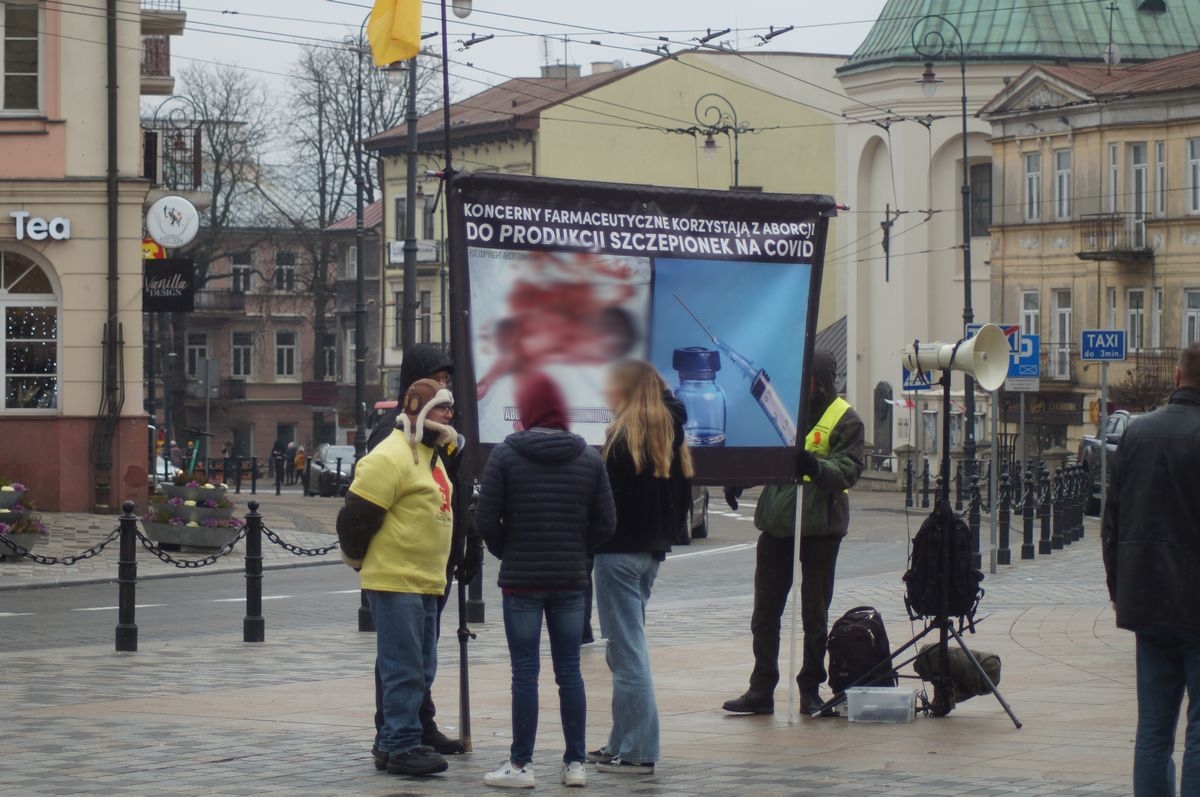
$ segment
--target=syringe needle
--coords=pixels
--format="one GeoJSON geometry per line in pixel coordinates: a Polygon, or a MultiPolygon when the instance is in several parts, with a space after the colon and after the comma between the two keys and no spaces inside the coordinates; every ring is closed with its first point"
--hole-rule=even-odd
{"type": "Polygon", "coordinates": [[[677,293],[673,293],[674,297],[710,338],[715,343],[721,343],[715,335],[677,293]]]}

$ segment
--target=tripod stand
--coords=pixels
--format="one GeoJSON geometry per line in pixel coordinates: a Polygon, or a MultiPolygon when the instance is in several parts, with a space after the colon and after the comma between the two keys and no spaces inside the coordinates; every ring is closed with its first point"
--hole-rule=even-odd
{"type": "Polygon", "coordinates": [[[918,653],[896,666],[895,661],[933,632],[938,631],[937,649],[938,669],[933,682],[935,686],[933,712],[934,716],[945,716],[954,708],[953,685],[950,670],[949,642],[952,638],[965,653],[967,661],[972,665],[1017,728],[1021,728],[1022,724],[968,647],[961,635],[962,625],[956,630],[954,620],[949,616],[951,551],[951,528],[954,518],[950,502],[950,452],[951,370],[943,370],[941,378],[943,411],[942,423],[941,472],[938,495],[931,517],[941,524],[940,577],[939,582],[941,591],[938,612],[932,618],[926,617],[928,624],[923,630],[843,690],[837,693],[817,711],[816,716],[824,713],[845,699],[846,689],[869,682],[880,674],[907,666],[923,654],[918,653]]]}

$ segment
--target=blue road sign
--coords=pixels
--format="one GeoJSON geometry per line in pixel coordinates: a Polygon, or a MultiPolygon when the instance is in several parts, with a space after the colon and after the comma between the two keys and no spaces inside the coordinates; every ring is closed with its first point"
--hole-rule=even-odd
{"type": "Polygon", "coordinates": [[[914,372],[902,366],[902,390],[906,391],[925,390],[930,389],[933,381],[932,375],[932,371],[914,372]]]}
{"type": "MultiPolygon", "coordinates": [[[[998,325],[1003,332],[1009,345],[1009,349],[1014,361],[1019,356],[1021,349],[1021,337],[1020,326],[1016,324],[999,323],[998,325]]],[[[966,326],[966,337],[969,339],[975,336],[983,325],[982,323],[973,323],[966,326]]]]}
{"type": "Polygon", "coordinates": [[[1095,329],[1082,331],[1081,361],[1123,361],[1126,357],[1126,332],[1122,330],[1095,329]]]}
{"type": "Polygon", "coordinates": [[[1040,335],[1022,334],[1020,340],[1019,350],[1012,355],[1008,374],[1009,378],[1031,378],[1040,377],[1040,335]]]}

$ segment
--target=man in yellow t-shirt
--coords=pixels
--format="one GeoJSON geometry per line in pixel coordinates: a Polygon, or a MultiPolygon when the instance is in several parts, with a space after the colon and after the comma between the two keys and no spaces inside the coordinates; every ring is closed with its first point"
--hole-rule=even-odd
{"type": "Polygon", "coordinates": [[[436,631],[438,599],[444,594],[452,530],[451,485],[437,448],[457,440],[457,434],[450,425],[453,402],[450,392],[433,380],[417,380],[404,395],[399,429],[357,462],[353,480],[336,523],[344,559],[361,572],[361,584],[371,606],[377,632],[377,660],[383,691],[384,726],[379,739],[376,766],[393,774],[428,775],[447,770],[446,760],[437,752],[421,746],[420,704],[437,671],[436,631]]]}

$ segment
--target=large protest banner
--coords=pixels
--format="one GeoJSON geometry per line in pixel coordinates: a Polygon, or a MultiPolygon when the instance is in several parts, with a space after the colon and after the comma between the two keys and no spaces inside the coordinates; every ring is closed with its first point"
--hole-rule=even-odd
{"type": "Polygon", "coordinates": [[[815,329],[827,228],[836,206],[830,197],[712,191],[466,173],[455,175],[449,190],[451,230],[457,244],[451,268],[452,333],[455,341],[457,424],[483,455],[468,457],[468,471],[478,473],[490,448],[519,427],[515,396],[520,382],[534,373],[546,373],[560,385],[571,410],[572,431],[600,446],[612,414],[604,399],[605,374],[612,363],[629,357],[650,360],[689,410],[687,436],[695,454],[699,481],[707,483],[767,483],[793,480],[797,429],[806,429],[802,399],[815,329]]]}

